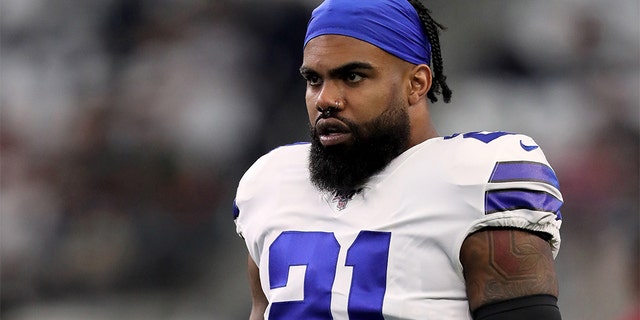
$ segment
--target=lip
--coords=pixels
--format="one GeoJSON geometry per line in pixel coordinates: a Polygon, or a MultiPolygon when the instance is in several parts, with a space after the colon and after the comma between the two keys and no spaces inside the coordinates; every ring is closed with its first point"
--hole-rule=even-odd
{"type": "Polygon", "coordinates": [[[318,134],[320,142],[324,146],[330,146],[345,143],[347,143],[351,140],[352,134],[349,127],[343,122],[335,118],[321,118],[316,123],[315,129],[318,134]]]}

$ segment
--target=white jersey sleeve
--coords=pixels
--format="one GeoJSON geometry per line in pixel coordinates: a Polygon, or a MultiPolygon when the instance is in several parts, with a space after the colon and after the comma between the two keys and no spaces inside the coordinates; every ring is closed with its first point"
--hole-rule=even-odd
{"type": "Polygon", "coordinates": [[[501,227],[502,224],[496,214],[504,216],[507,224],[512,226],[549,234],[554,257],[558,254],[561,240],[559,232],[562,220],[560,209],[563,203],[559,182],[555,173],[545,157],[542,151],[531,138],[523,136],[513,136],[506,139],[512,145],[517,143],[520,147],[503,148],[499,153],[487,186],[485,197],[485,217],[476,227],[481,227],[485,225],[501,227]]]}
{"type": "Polygon", "coordinates": [[[505,228],[518,228],[548,234],[554,257],[557,255],[560,245],[561,208],[563,201],[557,176],[549,164],[542,150],[532,138],[524,135],[501,132],[472,132],[445,138],[459,154],[450,158],[453,162],[449,169],[455,182],[462,187],[481,186],[480,192],[460,193],[467,197],[466,201],[478,209],[478,219],[470,226],[469,233],[488,227],[505,228]],[[479,201],[473,197],[482,197],[479,201]]]}

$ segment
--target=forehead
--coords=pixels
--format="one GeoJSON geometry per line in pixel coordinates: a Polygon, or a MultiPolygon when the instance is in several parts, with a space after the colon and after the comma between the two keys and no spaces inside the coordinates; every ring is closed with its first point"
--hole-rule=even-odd
{"type": "Polygon", "coordinates": [[[307,67],[315,69],[328,68],[355,61],[366,62],[374,66],[386,66],[393,63],[397,63],[400,59],[373,45],[367,42],[346,36],[336,35],[324,35],[315,38],[309,41],[304,49],[303,58],[303,67],[307,67]]]}

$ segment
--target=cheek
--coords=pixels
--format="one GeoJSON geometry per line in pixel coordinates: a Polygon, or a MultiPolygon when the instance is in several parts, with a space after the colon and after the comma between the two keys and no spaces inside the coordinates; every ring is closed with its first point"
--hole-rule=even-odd
{"type": "Polygon", "coordinates": [[[314,124],[316,119],[319,115],[316,107],[315,98],[313,97],[307,92],[305,99],[306,106],[309,119],[309,123],[312,125],[314,124]]]}
{"type": "Polygon", "coordinates": [[[358,108],[354,108],[353,113],[354,117],[356,117],[362,122],[367,122],[377,117],[384,112],[390,107],[391,103],[390,97],[388,93],[384,93],[387,91],[381,90],[377,90],[362,95],[363,98],[353,104],[357,104],[358,108]]]}

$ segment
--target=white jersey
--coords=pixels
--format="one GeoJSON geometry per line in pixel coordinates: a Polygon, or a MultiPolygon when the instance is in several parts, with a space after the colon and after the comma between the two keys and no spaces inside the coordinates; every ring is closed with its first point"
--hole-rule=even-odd
{"type": "Polygon", "coordinates": [[[309,144],[290,145],[276,149],[259,159],[244,175],[237,190],[234,213],[237,231],[245,240],[250,255],[259,267],[262,288],[269,302],[265,315],[269,319],[471,319],[459,255],[463,240],[471,233],[486,227],[515,227],[549,234],[554,258],[559,248],[561,219],[559,209],[562,204],[557,178],[540,149],[529,136],[501,132],[476,132],[441,138],[433,138],[411,148],[396,158],[382,171],[371,178],[362,191],[350,199],[336,199],[332,195],[318,191],[310,182],[308,166],[309,144]]]}

